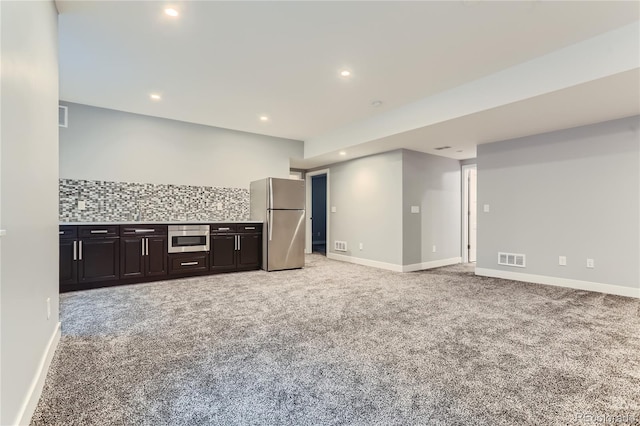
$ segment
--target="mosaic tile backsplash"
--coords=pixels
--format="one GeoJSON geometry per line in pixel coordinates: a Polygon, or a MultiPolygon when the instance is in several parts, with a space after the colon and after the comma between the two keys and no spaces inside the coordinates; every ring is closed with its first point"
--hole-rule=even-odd
{"type": "Polygon", "coordinates": [[[155,184],[67,179],[59,179],[59,216],[61,222],[175,221],[240,221],[249,220],[249,193],[248,189],[234,188],[155,184]],[[86,210],[78,210],[78,201],[85,201],[86,210]]]}

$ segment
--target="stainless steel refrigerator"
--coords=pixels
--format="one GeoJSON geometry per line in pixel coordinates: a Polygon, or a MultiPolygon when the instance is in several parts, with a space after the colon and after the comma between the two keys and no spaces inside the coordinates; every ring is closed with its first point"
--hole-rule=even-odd
{"type": "Polygon", "coordinates": [[[262,270],[271,271],[300,268],[304,267],[305,225],[305,181],[299,180],[272,178],[268,178],[250,183],[250,219],[264,222],[263,231],[263,255],[262,270]]]}

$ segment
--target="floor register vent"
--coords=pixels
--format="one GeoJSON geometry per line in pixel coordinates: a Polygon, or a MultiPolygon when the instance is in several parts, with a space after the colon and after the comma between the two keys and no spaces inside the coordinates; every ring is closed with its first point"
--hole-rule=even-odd
{"type": "Polygon", "coordinates": [[[334,241],[334,249],[335,251],[339,251],[346,252],[347,250],[347,242],[345,241],[336,241],[338,240],[334,241]]]}
{"type": "Polygon", "coordinates": [[[500,252],[498,254],[498,264],[501,265],[519,267],[525,267],[526,265],[525,258],[525,254],[504,253],[500,252]]]}

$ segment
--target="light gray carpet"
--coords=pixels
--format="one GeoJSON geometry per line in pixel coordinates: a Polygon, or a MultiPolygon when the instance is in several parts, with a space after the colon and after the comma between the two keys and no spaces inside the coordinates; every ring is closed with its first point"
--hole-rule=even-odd
{"type": "Polygon", "coordinates": [[[471,268],[463,265],[402,274],[329,260],[320,255],[309,255],[306,269],[268,273],[256,271],[70,293],[61,295],[62,337],[32,424],[255,425],[327,425],[338,424],[363,425],[459,425],[596,424],[584,421],[591,415],[598,419],[617,419],[619,424],[640,424],[640,300],[513,281],[475,277],[471,268]]]}

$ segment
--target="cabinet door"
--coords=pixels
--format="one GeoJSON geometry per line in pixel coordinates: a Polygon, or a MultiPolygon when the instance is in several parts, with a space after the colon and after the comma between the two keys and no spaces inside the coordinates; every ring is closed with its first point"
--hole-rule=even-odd
{"type": "Polygon", "coordinates": [[[239,270],[248,269],[259,269],[261,265],[261,234],[239,234],[239,249],[238,253],[237,266],[239,270]]]}
{"type": "Polygon", "coordinates": [[[210,243],[211,259],[211,271],[221,272],[235,270],[236,268],[236,256],[235,252],[236,242],[236,235],[212,235],[210,243]]]}
{"type": "Polygon", "coordinates": [[[77,256],[77,240],[60,240],[59,247],[59,281],[62,291],[62,286],[77,283],[78,273],[77,263],[74,257],[74,252],[76,252],[76,258],[77,256]]]}
{"type": "Polygon", "coordinates": [[[118,280],[119,276],[119,259],[120,238],[106,238],[104,239],[88,239],[80,240],[81,250],[79,247],[79,283],[88,282],[118,280]]]}
{"type": "Polygon", "coordinates": [[[128,278],[139,277],[144,276],[145,268],[143,252],[144,238],[140,237],[120,237],[120,278],[128,278]]]}
{"type": "Polygon", "coordinates": [[[146,267],[146,276],[156,276],[167,275],[168,271],[167,266],[168,241],[166,236],[151,236],[146,238],[146,246],[147,252],[145,257],[146,267]]]}

